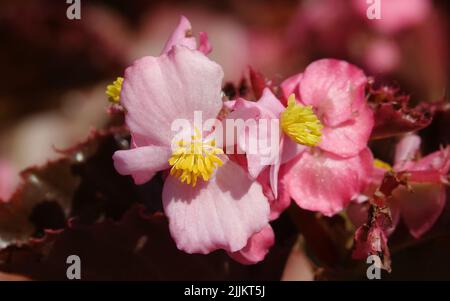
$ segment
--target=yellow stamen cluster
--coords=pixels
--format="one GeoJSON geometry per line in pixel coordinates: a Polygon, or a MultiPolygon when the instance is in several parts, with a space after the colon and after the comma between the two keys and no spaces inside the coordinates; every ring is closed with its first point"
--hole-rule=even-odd
{"type": "Polygon", "coordinates": [[[169,161],[169,163],[172,167],[169,174],[179,178],[181,182],[195,187],[198,179],[201,176],[204,181],[208,181],[215,170],[215,169],[223,164],[222,160],[217,156],[223,154],[223,150],[217,147],[216,148],[215,140],[203,141],[201,133],[196,129],[195,135],[191,136],[191,141],[188,142],[183,140],[178,141],[178,148],[173,153],[169,161]]]}
{"type": "Polygon", "coordinates": [[[378,168],[383,169],[387,171],[392,171],[393,169],[391,165],[390,164],[378,159],[374,159],[373,165],[378,168]]]}
{"type": "Polygon", "coordinates": [[[315,114],[311,106],[306,106],[296,103],[294,94],[291,94],[288,99],[288,105],[284,112],[282,112],[280,117],[281,127],[284,133],[297,143],[309,146],[316,146],[321,140],[323,126],[319,119],[315,114]]]}
{"type": "Polygon", "coordinates": [[[105,92],[108,97],[109,101],[113,103],[118,104],[120,100],[120,94],[123,82],[124,79],[122,77],[118,77],[112,84],[108,85],[105,92]]]}

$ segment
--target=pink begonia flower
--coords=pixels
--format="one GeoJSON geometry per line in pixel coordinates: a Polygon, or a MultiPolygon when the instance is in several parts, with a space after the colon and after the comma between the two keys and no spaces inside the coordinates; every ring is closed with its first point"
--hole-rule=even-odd
{"type": "Polygon", "coordinates": [[[332,59],[322,59],[312,63],[306,68],[304,73],[295,75],[284,81],[281,85],[283,96],[295,93],[298,102],[304,105],[311,105],[314,109],[324,127],[322,131],[322,139],[318,146],[322,150],[332,153],[341,157],[348,158],[359,154],[367,145],[374,123],[373,113],[365,100],[365,89],[367,78],[362,70],[353,65],[346,62],[332,59]]]}
{"type": "MultiPolygon", "coordinates": [[[[324,59],[311,63],[303,73],[289,78],[281,84],[282,92],[285,98],[289,97],[287,108],[267,88],[257,103],[237,98],[229,118],[254,119],[280,119],[278,154],[271,161],[259,154],[248,153],[249,139],[256,139],[264,145],[269,145],[263,140],[271,138],[253,134],[243,130],[238,138],[238,145],[247,152],[248,171],[254,177],[258,177],[266,167],[270,165],[269,180],[275,200],[278,196],[278,183],[283,186],[280,208],[289,206],[289,196],[293,198],[301,208],[318,211],[326,215],[332,215],[343,209],[352,199],[358,195],[368,182],[367,178],[372,172],[372,156],[366,145],[373,126],[373,114],[366,102],[364,92],[367,79],[362,71],[356,67],[345,62],[331,59],[324,59]],[[284,117],[296,106],[300,107],[297,115],[305,114],[304,108],[310,108],[308,122],[314,121],[315,125],[306,129],[300,127],[300,133],[286,130],[284,117]],[[312,141],[304,138],[312,135],[313,130],[321,130],[318,139],[312,141]],[[287,163],[286,171],[279,177],[280,164],[287,163]]],[[[295,122],[296,130],[301,124],[301,120],[295,122]]],[[[273,210],[272,215],[277,216],[278,210],[273,210]]],[[[277,208],[274,202],[271,208],[277,208]]]]}
{"type": "Polygon", "coordinates": [[[194,45],[189,37],[190,27],[187,19],[183,18],[180,24],[166,45],[165,52],[158,57],[145,57],[138,60],[130,67],[126,69],[119,102],[126,108],[126,123],[130,130],[132,138],[132,149],[117,151],[113,156],[115,168],[121,175],[131,175],[137,184],[142,184],[151,179],[156,172],[169,169],[172,165],[170,174],[165,180],[162,197],[164,210],[169,220],[170,231],[179,249],[189,253],[207,253],[219,249],[223,249],[237,257],[240,250],[249,264],[262,259],[265,254],[261,249],[272,245],[267,240],[266,234],[268,225],[269,205],[260,184],[250,178],[243,168],[229,159],[210,141],[203,139],[205,133],[197,130],[190,139],[173,141],[175,136],[171,129],[172,122],[180,119],[187,120],[193,127],[194,111],[201,111],[203,120],[216,118],[222,107],[221,88],[223,72],[220,66],[206,57],[202,52],[192,49],[194,45]],[[200,148],[200,153],[190,153],[189,149],[194,146],[200,148]],[[177,142],[178,148],[172,151],[172,142],[177,142]]]}
{"type": "Polygon", "coordinates": [[[315,148],[301,154],[289,165],[280,182],[290,195],[301,208],[314,211],[318,211],[327,216],[332,216],[344,208],[365,189],[369,182],[368,178],[372,173],[373,158],[367,144],[374,123],[373,114],[366,101],[364,92],[367,79],[363,72],[358,68],[343,61],[324,59],[311,63],[302,75],[297,75],[289,78],[282,86],[284,95],[294,92],[299,102],[305,105],[312,105],[323,126],[321,142],[315,148]]]}
{"type": "MultiPolygon", "coordinates": [[[[372,177],[373,182],[371,186],[379,186],[383,178],[380,174],[384,174],[387,170],[391,169],[396,172],[406,172],[408,176],[408,183],[411,189],[410,191],[405,187],[400,187],[395,190],[390,201],[391,206],[392,226],[388,229],[386,234],[389,235],[393,233],[401,218],[414,238],[419,238],[433,226],[441,214],[445,206],[446,198],[446,187],[448,184],[448,173],[450,169],[450,148],[449,146],[419,159],[420,155],[420,147],[421,141],[420,137],[414,134],[410,134],[403,137],[396,146],[395,161],[394,167],[378,162],[378,165],[386,165],[383,167],[375,167],[374,172],[377,175],[372,177]]],[[[366,203],[353,204],[348,208],[349,217],[356,226],[360,226],[367,221],[368,207],[366,203]]],[[[364,192],[369,195],[373,194],[373,190],[364,192]]]]}
{"type": "Polygon", "coordinates": [[[8,162],[0,160],[0,202],[8,202],[11,197],[15,191],[19,182],[19,176],[17,172],[8,162]]]}
{"type": "Polygon", "coordinates": [[[373,6],[373,4],[368,4],[366,0],[353,0],[353,6],[362,18],[366,19],[368,24],[372,26],[382,33],[389,34],[394,34],[400,31],[424,22],[430,13],[432,1],[428,0],[398,0],[380,1],[380,19],[368,19],[367,14],[369,6],[373,6]]]}

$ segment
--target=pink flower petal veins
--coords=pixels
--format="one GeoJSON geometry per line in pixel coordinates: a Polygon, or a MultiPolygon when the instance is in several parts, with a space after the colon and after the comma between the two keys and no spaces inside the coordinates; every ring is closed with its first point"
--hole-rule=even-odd
{"type": "Polygon", "coordinates": [[[269,226],[267,226],[259,232],[253,235],[248,241],[247,245],[242,249],[236,252],[230,253],[229,252],[229,256],[240,263],[248,265],[257,263],[263,260],[275,242],[275,235],[272,228],[269,226]]]}
{"type": "Polygon", "coordinates": [[[163,170],[168,169],[169,165],[168,161],[172,152],[169,147],[151,146],[144,146],[126,150],[116,151],[113,156],[114,165],[119,174],[124,175],[132,175],[136,184],[142,184],[151,179],[156,172],[163,170]]]}
{"type": "Polygon", "coordinates": [[[170,232],[175,240],[178,248],[188,253],[208,253],[218,249],[224,249],[230,252],[237,252],[246,246],[249,238],[254,234],[260,231],[268,225],[269,215],[269,205],[262,191],[261,185],[255,181],[252,181],[242,168],[232,161],[228,161],[218,169],[214,178],[207,182],[198,183],[195,189],[187,185],[180,185],[178,180],[172,177],[168,177],[163,188],[163,200],[164,210],[169,219],[170,232]]]}
{"type": "Polygon", "coordinates": [[[193,50],[197,50],[197,43],[195,37],[193,36],[191,23],[185,16],[181,16],[179,23],[174,31],[167,41],[161,53],[161,55],[168,53],[172,48],[173,46],[177,45],[181,45],[193,50]]]}
{"type": "Polygon", "coordinates": [[[174,46],[168,53],[158,57],[145,57],[136,61],[131,67],[127,68],[121,94],[121,102],[127,111],[126,122],[132,134],[141,137],[147,145],[153,145],[166,146],[170,145],[173,135],[171,128],[172,122],[177,119],[185,119],[193,122],[194,111],[201,111],[203,119],[215,118],[222,107],[222,103],[220,94],[223,75],[222,68],[201,53],[181,46],[174,46]]]}
{"type": "Polygon", "coordinates": [[[307,152],[302,153],[295,161],[283,177],[287,190],[290,195],[301,208],[313,211],[317,211],[327,216],[331,216],[337,213],[347,206],[351,200],[363,191],[368,184],[368,180],[373,169],[373,159],[370,151],[366,149],[357,156],[345,159],[325,152],[319,152],[315,153],[307,152]]]}
{"type": "Polygon", "coordinates": [[[346,62],[332,59],[322,59],[312,63],[306,68],[300,83],[300,97],[302,102],[307,105],[312,105],[317,111],[325,126],[336,126],[351,119],[365,101],[365,87],[368,80],[362,70],[346,62]]]}

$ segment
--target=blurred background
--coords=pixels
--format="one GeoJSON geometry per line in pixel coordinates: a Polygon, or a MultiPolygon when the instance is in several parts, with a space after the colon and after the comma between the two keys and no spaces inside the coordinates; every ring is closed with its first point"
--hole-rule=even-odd
{"type": "Polygon", "coordinates": [[[81,0],[81,20],[70,20],[65,16],[68,5],[64,0],[44,0],[26,1],[0,0],[0,176],[6,170],[18,171],[31,165],[41,164],[58,156],[55,150],[69,147],[87,136],[91,127],[101,128],[108,122],[107,99],[104,93],[106,85],[120,75],[126,67],[139,57],[159,54],[168,36],[177,24],[181,13],[189,18],[195,34],[201,31],[207,32],[213,47],[210,57],[222,65],[227,81],[237,83],[247,71],[249,65],[277,83],[289,76],[300,71],[312,61],[319,58],[330,57],[347,60],[363,68],[368,75],[374,75],[380,80],[400,86],[404,92],[411,94],[413,102],[436,101],[447,97],[449,62],[449,26],[448,1],[414,0],[381,0],[382,20],[369,20],[366,16],[367,4],[365,0],[289,0],[275,1],[253,0],[209,1],[205,0],[159,1],[81,0]]]}

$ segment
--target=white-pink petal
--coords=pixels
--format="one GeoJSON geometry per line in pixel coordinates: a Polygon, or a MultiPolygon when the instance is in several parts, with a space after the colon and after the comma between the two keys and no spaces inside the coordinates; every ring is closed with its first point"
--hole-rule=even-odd
{"type": "Polygon", "coordinates": [[[403,137],[397,145],[395,152],[395,168],[397,171],[404,170],[403,165],[407,162],[414,160],[419,152],[420,152],[420,148],[421,140],[419,136],[414,134],[410,134],[403,137]]]}
{"type": "Polygon", "coordinates": [[[171,150],[169,147],[151,146],[144,146],[125,150],[120,150],[115,152],[113,156],[114,165],[119,174],[124,175],[132,175],[136,184],[142,184],[151,179],[156,172],[169,168],[169,164],[168,161],[171,154],[171,150]]]}
{"type": "Polygon", "coordinates": [[[236,252],[228,253],[230,257],[239,262],[246,265],[253,264],[257,263],[263,260],[273,245],[275,241],[275,235],[270,225],[268,225],[259,232],[253,235],[248,241],[247,245],[242,249],[236,252]]]}
{"type": "Polygon", "coordinates": [[[223,73],[222,68],[199,51],[189,49],[182,46],[174,46],[168,53],[158,57],[145,57],[136,61],[132,66],[126,69],[121,95],[121,103],[127,109],[126,122],[132,134],[141,137],[147,145],[152,144],[163,146],[170,145],[173,134],[171,130],[172,122],[178,119],[185,119],[192,123],[194,118],[194,111],[201,111],[203,120],[216,117],[222,107],[221,88],[223,73]]]}
{"type": "Polygon", "coordinates": [[[208,253],[218,249],[223,249],[229,252],[237,252],[246,246],[249,238],[254,234],[260,231],[268,225],[269,215],[269,205],[267,199],[264,195],[260,184],[252,180],[240,166],[228,159],[223,166],[219,167],[214,177],[206,183],[200,180],[195,188],[182,183],[176,178],[169,176],[166,180],[163,190],[163,202],[164,210],[169,219],[170,232],[176,243],[178,248],[188,253],[208,253]]]}
{"type": "Polygon", "coordinates": [[[177,45],[181,45],[193,50],[197,50],[197,45],[195,37],[193,36],[191,23],[185,16],[181,16],[178,24],[176,28],[167,41],[161,53],[161,54],[165,54],[171,50],[173,46],[177,45]]]}

